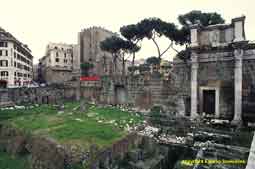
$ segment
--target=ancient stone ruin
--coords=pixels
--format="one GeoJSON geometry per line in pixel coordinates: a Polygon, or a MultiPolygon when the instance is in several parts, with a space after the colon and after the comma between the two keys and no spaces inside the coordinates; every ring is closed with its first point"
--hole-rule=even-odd
{"type": "Polygon", "coordinates": [[[56,106],[60,114],[64,113],[64,101],[77,101],[81,105],[76,108],[78,112],[87,112],[89,104],[104,106],[109,105],[133,113],[140,113],[144,118],[144,123],[129,130],[130,133],[110,146],[100,150],[93,144],[86,153],[66,147],[49,137],[34,137],[12,126],[0,123],[0,151],[4,151],[14,155],[29,155],[31,169],[70,169],[78,164],[93,169],[183,169],[245,169],[254,169],[254,157],[255,137],[251,132],[255,128],[250,125],[255,122],[255,112],[254,95],[255,79],[254,75],[255,65],[255,45],[246,40],[244,28],[245,17],[233,18],[232,24],[221,24],[204,27],[198,24],[191,27],[191,45],[186,50],[191,59],[183,60],[176,56],[173,62],[172,76],[166,79],[152,74],[148,75],[128,76],[107,76],[101,77],[100,81],[70,81],[58,86],[51,85],[46,87],[30,88],[0,89],[0,108],[13,107],[21,105],[27,107],[37,104],[50,104],[56,106]],[[238,165],[234,164],[233,159],[238,161],[238,165]]]}

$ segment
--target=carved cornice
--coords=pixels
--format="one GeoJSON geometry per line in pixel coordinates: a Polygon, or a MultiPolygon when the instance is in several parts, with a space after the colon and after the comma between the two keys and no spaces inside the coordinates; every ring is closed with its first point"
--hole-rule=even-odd
{"type": "Polygon", "coordinates": [[[247,48],[248,44],[248,41],[241,41],[239,42],[234,42],[229,45],[231,45],[233,49],[243,49],[247,48]]]}
{"type": "Polygon", "coordinates": [[[230,43],[224,46],[220,46],[214,47],[207,45],[193,47],[187,48],[193,52],[195,52],[199,54],[201,53],[205,53],[222,52],[230,52],[235,50],[236,49],[242,49],[246,50],[251,49],[255,49],[255,43],[247,43],[250,41],[243,41],[239,42],[236,42],[230,43]]]}
{"type": "Polygon", "coordinates": [[[233,49],[234,48],[230,45],[223,46],[213,47],[208,45],[205,45],[201,46],[193,47],[189,48],[193,53],[193,51],[199,54],[202,53],[210,53],[214,52],[218,51],[216,52],[225,51],[232,51],[233,49]]]}

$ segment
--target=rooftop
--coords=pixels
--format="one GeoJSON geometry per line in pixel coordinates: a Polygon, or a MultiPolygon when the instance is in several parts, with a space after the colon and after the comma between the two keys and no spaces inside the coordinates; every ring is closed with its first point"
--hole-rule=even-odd
{"type": "Polygon", "coordinates": [[[19,45],[24,49],[29,52],[29,54],[32,56],[30,53],[31,53],[31,51],[28,46],[28,45],[25,44],[21,42],[17,39],[10,33],[6,31],[6,30],[1,27],[0,28],[0,40],[13,41],[19,45]]]}

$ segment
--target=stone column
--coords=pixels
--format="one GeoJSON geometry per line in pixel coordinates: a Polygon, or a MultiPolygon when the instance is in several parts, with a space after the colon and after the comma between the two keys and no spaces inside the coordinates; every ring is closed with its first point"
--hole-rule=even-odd
{"type": "Polygon", "coordinates": [[[234,115],[234,119],[232,120],[232,124],[240,124],[242,121],[242,64],[243,50],[241,49],[237,49],[234,51],[235,63],[234,77],[235,85],[234,89],[235,91],[235,98],[234,115]]]}
{"type": "Polygon", "coordinates": [[[78,81],[77,82],[75,91],[76,93],[76,101],[80,101],[81,95],[81,84],[80,83],[82,82],[78,81]]]}
{"type": "Polygon", "coordinates": [[[75,88],[76,86],[75,91],[76,101],[80,101],[81,97],[81,83],[80,78],[81,74],[80,71],[75,75],[76,77],[76,84],[75,88]]]}
{"type": "Polygon", "coordinates": [[[196,117],[198,115],[197,112],[198,93],[197,91],[198,87],[197,82],[198,64],[198,57],[196,53],[192,53],[191,60],[191,117],[192,119],[196,117]]]}
{"type": "Polygon", "coordinates": [[[255,162],[254,164],[255,158],[255,131],[254,133],[253,140],[251,146],[248,160],[247,164],[246,169],[254,169],[255,167],[255,162]]]}

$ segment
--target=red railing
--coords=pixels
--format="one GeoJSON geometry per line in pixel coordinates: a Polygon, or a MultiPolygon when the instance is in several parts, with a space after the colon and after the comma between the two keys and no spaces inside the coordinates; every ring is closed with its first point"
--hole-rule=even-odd
{"type": "Polygon", "coordinates": [[[100,77],[98,76],[81,76],[80,79],[80,81],[99,81],[100,79],[100,77]]]}

